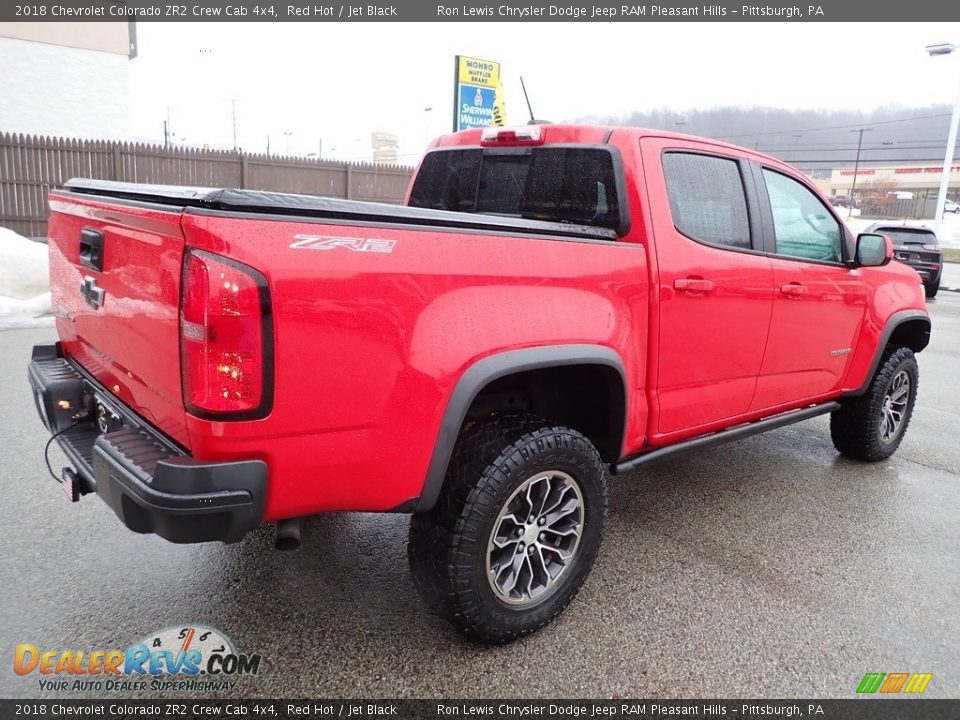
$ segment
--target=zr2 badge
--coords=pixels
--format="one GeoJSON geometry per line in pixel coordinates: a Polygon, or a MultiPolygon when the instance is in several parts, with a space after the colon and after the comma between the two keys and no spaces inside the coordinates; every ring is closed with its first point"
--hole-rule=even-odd
{"type": "Polygon", "coordinates": [[[352,251],[357,252],[391,253],[395,244],[394,240],[378,238],[370,238],[310,235],[300,234],[294,236],[296,241],[289,246],[293,249],[320,250],[333,250],[339,248],[345,248],[352,251]]]}

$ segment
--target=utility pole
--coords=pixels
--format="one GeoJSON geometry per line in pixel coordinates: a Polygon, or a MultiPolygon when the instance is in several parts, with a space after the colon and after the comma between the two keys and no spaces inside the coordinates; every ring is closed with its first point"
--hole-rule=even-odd
{"type": "Polygon", "coordinates": [[[169,149],[170,145],[170,140],[171,136],[170,129],[170,107],[168,104],[166,107],[166,118],[163,125],[164,127],[164,145],[165,149],[169,149]]]}
{"type": "Polygon", "coordinates": [[[236,99],[231,99],[232,115],[232,126],[233,146],[233,150],[237,152],[237,129],[236,106],[236,99]]]}
{"type": "MultiPolygon", "coordinates": [[[[938,195],[934,225],[934,231],[938,238],[941,236],[942,222],[945,209],[946,198],[949,188],[949,181],[952,170],[958,131],[960,124],[960,88],[953,108],[938,195]]],[[[949,55],[960,50],[960,45],[948,43],[937,43],[925,46],[929,56],[949,55]]]]}
{"type": "Polygon", "coordinates": [[[872,128],[860,128],[855,130],[851,130],[851,132],[858,132],[858,143],[857,147],[854,172],[851,190],[849,207],[848,210],[848,219],[852,216],[852,212],[855,201],[854,197],[856,188],[857,177],[859,166],[862,143],[863,133],[872,131],[872,128]]]}

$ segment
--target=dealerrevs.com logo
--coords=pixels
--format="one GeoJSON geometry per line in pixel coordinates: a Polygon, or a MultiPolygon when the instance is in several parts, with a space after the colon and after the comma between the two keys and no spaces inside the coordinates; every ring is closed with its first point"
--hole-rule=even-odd
{"type": "Polygon", "coordinates": [[[216,629],[195,625],[169,628],[153,633],[124,649],[61,650],[40,648],[31,642],[16,645],[14,656],[14,672],[21,676],[36,676],[40,689],[48,691],[212,691],[228,691],[234,689],[238,677],[258,675],[262,668],[260,654],[239,654],[228,637],[216,629]]]}

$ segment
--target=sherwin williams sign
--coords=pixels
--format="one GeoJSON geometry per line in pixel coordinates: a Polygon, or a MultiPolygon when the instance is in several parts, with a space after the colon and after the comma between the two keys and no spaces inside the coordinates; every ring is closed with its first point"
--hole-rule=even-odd
{"type": "Polygon", "coordinates": [[[504,125],[506,121],[500,77],[500,64],[496,62],[458,55],[455,59],[454,115],[453,120],[454,131],[496,125],[504,125]]]}

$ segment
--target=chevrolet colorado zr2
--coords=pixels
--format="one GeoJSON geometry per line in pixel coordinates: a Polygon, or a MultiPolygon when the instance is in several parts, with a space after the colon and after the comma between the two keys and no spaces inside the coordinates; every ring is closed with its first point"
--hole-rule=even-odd
{"type": "Polygon", "coordinates": [[[853,235],[806,177],[774,158],[712,140],[623,127],[532,125],[471,130],[441,137],[428,147],[401,206],[246,190],[176,187],[77,179],[50,193],[50,276],[59,343],[34,347],[29,375],[39,414],[69,459],[61,484],[71,500],[96,492],[130,529],[181,543],[238,540],[263,523],[276,523],[278,545],[297,545],[300,517],[336,510],[411,513],[408,553],[413,579],[428,604],[475,639],[507,643],[549,623],[571,602],[597,558],[606,515],[608,477],[687,452],[829,413],[832,442],[843,456],[872,463],[895,452],[910,422],[919,380],[915,355],[929,344],[930,322],[918,273],[893,259],[891,240],[882,234],[853,235]]]}

